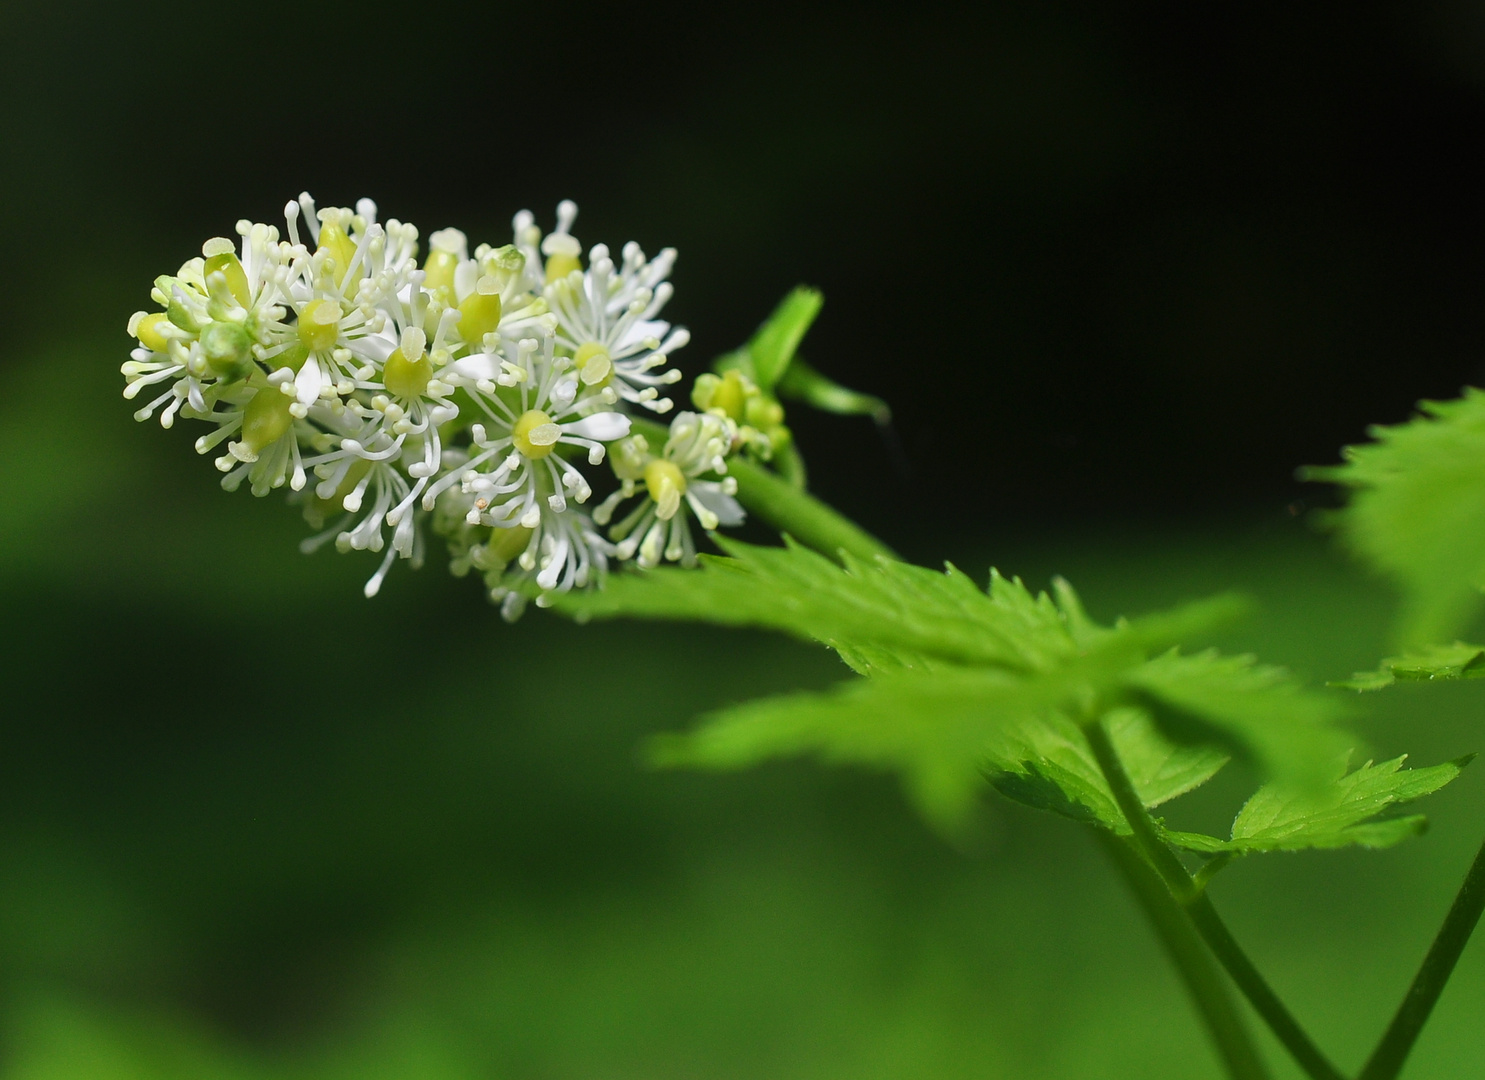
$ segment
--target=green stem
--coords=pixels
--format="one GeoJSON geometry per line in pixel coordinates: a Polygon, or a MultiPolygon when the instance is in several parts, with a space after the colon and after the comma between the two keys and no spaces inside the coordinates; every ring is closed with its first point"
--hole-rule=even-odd
{"type": "Polygon", "coordinates": [[[1485,908],[1485,846],[1481,846],[1432,945],[1387,1030],[1361,1072],[1359,1080],[1391,1080],[1398,1076],[1409,1053],[1417,1039],[1485,908]]]}
{"type": "Polygon", "coordinates": [[[1187,917],[1171,895],[1164,882],[1131,844],[1096,826],[1093,830],[1135,896],[1183,981],[1191,999],[1202,1018],[1232,1080],[1267,1080],[1268,1074],[1226,984],[1187,917]]]}
{"type": "Polygon", "coordinates": [[[849,520],[812,496],[758,465],[742,458],[734,458],[729,462],[728,471],[738,482],[738,500],[758,518],[806,545],[834,558],[842,551],[854,556],[872,560],[879,556],[897,558],[893,551],[849,520]]]}
{"type": "Polygon", "coordinates": [[[1096,720],[1085,726],[1084,731],[1097,762],[1124,817],[1132,830],[1135,842],[1165,883],[1174,898],[1184,906],[1196,892],[1191,877],[1183,863],[1159,836],[1156,827],[1124,766],[1102,720],[1096,720]]]}
{"type": "MultiPolygon", "coordinates": [[[[899,558],[891,549],[832,508],[770,471],[739,455],[728,461],[728,473],[738,482],[737,498],[754,516],[805,545],[838,560],[840,551],[869,560],[881,556],[899,558]]],[[[659,423],[636,417],[631,419],[631,430],[644,436],[655,447],[662,447],[668,436],[668,429],[659,423]]]]}
{"type": "Polygon", "coordinates": [[[1203,892],[1185,904],[1186,912],[1202,938],[1217,956],[1225,969],[1250,1003],[1297,1062],[1313,1080],[1345,1080],[1344,1076],[1317,1047],[1239,945],[1207,896],[1203,892]]]}
{"type": "Polygon", "coordinates": [[[1344,1080],[1343,1074],[1320,1051],[1235,940],[1202,888],[1198,886],[1178,857],[1160,837],[1102,722],[1095,722],[1084,728],[1092,751],[1133,833],[1133,842],[1157,872],[1172,897],[1264,1021],[1297,1062],[1313,1080],[1344,1080]]]}

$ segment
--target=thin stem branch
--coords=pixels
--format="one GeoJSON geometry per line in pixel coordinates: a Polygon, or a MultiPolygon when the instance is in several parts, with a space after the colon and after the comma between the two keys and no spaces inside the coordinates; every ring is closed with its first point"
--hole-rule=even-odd
{"type": "Polygon", "coordinates": [[[843,550],[852,555],[869,559],[879,556],[897,557],[890,548],[820,501],[776,475],[741,457],[734,457],[727,468],[738,484],[737,498],[748,510],[763,521],[789,534],[801,543],[834,558],[843,550]]]}
{"type": "Polygon", "coordinates": [[[1202,938],[1217,956],[1225,969],[1255,1009],[1300,1066],[1315,1080],[1345,1080],[1344,1076],[1317,1047],[1239,945],[1207,896],[1203,892],[1185,904],[1185,910],[1202,938]]]}
{"type": "Polygon", "coordinates": [[[1424,959],[1392,1021],[1360,1074],[1359,1080],[1394,1080],[1398,1075],[1485,909],[1485,845],[1481,846],[1430,949],[1424,959]]]}
{"type": "Polygon", "coordinates": [[[1095,826],[1093,830],[1135,896],[1183,981],[1191,999],[1200,1014],[1232,1080],[1268,1080],[1269,1075],[1222,976],[1180,906],[1176,902],[1162,879],[1129,843],[1095,826]]]}
{"type": "Polygon", "coordinates": [[[1297,1062],[1313,1080],[1344,1080],[1344,1076],[1322,1053],[1240,947],[1206,895],[1177,856],[1160,837],[1102,722],[1094,722],[1085,729],[1092,751],[1132,831],[1133,842],[1159,874],[1169,892],[1257,1012],[1297,1062]]]}
{"type": "Polygon", "coordinates": [[[1085,726],[1084,731],[1099,767],[1108,783],[1118,805],[1133,833],[1135,842],[1165,883],[1175,899],[1184,905],[1195,892],[1191,877],[1185,866],[1161,838],[1120,758],[1102,720],[1095,720],[1085,726]]]}

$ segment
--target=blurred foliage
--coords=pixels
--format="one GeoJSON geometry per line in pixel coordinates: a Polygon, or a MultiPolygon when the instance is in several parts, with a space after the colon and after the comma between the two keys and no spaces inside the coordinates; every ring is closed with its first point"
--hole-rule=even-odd
{"type": "Polygon", "coordinates": [[[1228,750],[1256,761],[1268,775],[1306,790],[1326,783],[1329,759],[1348,745],[1348,735],[1332,726],[1342,708],[1334,696],[1304,691],[1282,670],[1210,651],[1182,657],[1177,646],[1206,636],[1246,606],[1236,597],[1219,597],[1103,627],[1090,619],[1068,581],[1057,578],[1050,597],[991,570],[986,592],[951,564],[942,573],[881,557],[869,562],[840,551],[841,565],[788,539],[781,548],[717,539],[728,557],[704,557],[700,571],[667,569],[613,579],[604,591],[563,595],[556,606],[584,618],[632,615],[776,629],[830,646],[863,680],[842,683],[827,694],[795,693],[753,701],[713,714],[695,734],[663,741],[657,757],[665,763],[734,770],[773,758],[812,754],[829,762],[865,764],[896,771],[929,819],[952,832],[972,805],[987,774],[1002,793],[1040,808],[1128,831],[1080,726],[1131,705],[1145,722],[1117,724],[1120,751],[1149,807],[1210,780],[1228,750]]]}
{"type": "Polygon", "coordinates": [[[1366,691],[1383,689],[1400,681],[1445,681],[1485,677],[1485,647],[1456,642],[1451,645],[1437,645],[1423,646],[1399,656],[1385,658],[1375,670],[1358,672],[1349,679],[1336,681],[1332,685],[1343,688],[1366,691]]]}
{"type": "Polygon", "coordinates": [[[1468,388],[1462,397],[1449,401],[1422,401],[1420,414],[1404,425],[1371,427],[1373,442],[1344,448],[1345,464],[1304,470],[1309,479],[1332,481],[1349,490],[1350,505],[1328,517],[1350,550],[1402,587],[1404,603],[1397,635],[1403,646],[1428,646],[1458,634],[1485,606],[1485,437],[1485,392],[1468,388]]]}
{"type": "MultiPolygon", "coordinates": [[[[293,511],[218,491],[210,463],[190,455],[189,433],[133,424],[113,378],[123,333],[66,342],[15,367],[0,410],[0,588],[9,631],[0,670],[7,701],[0,745],[0,1076],[20,1078],[286,1077],[307,1080],[648,1077],[1195,1077],[1215,1074],[1198,1026],[1157,1022],[1187,1005],[1137,914],[1080,830],[991,796],[953,849],[922,829],[885,779],[781,765],[736,778],[649,772],[636,759],[643,738],[736,700],[836,682],[846,670],[823,649],[733,630],[568,624],[539,616],[507,628],[473,590],[432,568],[394,576],[375,603],[359,596],[365,566],[353,556],[300,557],[293,511]],[[65,400],[51,391],[61,369],[97,372],[65,400]]],[[[1215,888],[1238,931],[1325,1045],[1362,1047],[1391,1010],[1476,844],[1485,798],[1468,780],[1435,797],[1435,829],[1423,843],[1366,858],[1340,853],[1232,868],[1215,888]]],[[[1258,596],[1260,615],[1219,642],[1286,661],[1309,679],[1335,677],[1379,654],[1389,604],[1288,518],[1191,532],[1111,526],[948,553],[961,563],[1015,566],[1036,582],[1062,571],[1082,583],[1100,619],[1239,586],[1258,596]]],[[[1364,729],[1380,758],[1405,746],[1424,761],[1454,758],[1481,745],[1478,683],[1377,700],[1364,729]]],[[[1485,971],[1470,951],[1419,1049],[1412,1076],[1451,1076],[1482,1057],[1477,1024],[1485,971]]],[[[1171,827],[1212,834],[1229,822],[1252,775],[1234,765],[1167,820],[1171,827]]]]}
{"type": "MultiPolygon", "coordinates": [[[[696,333],[689,370],[747,335],[781,291],[803,277],[832,296],[809,345],[832,376],[891,401],[913,478],[838,419],[796,412],[815,487],[906,553],[1077,581],[1105,619],[1239,586],[1260,598],[1260,616],[1222,640],[1323,680],[1376,664],[1393,606],[1279,508],[1301,496],[1289,474],[1423,396],[1448,396],[1480,370],[1481,204],[1477,136],[1485,127],[1485,25],[1471,4],[1426,5],[1262,6],[981,5],[972,12],[729,9],[566,18],[539,90],[582,167],[512,168],[508,138],[474,137],[449,42],[510,41],[506,8],[445,8],[428,20],[362,2],[316,12],[346,36],[294,52],[281,22],[210,4],[173,18],[88,2],[0,8],[3,287],[16,315],[0,349],[0,589],[7,630],[0,680],[0,1077],[351,1080],[994,1077],[1187,1078],[1215,1075],[1198,1026],[1159,1023],[1187,1006],[1147,931],[1079,828],[993,799],[954,851],[923,830],[884,778],[781,765],[733,777],[646,773],[635,759],[643,738],[746,697],[830,685],[844,670],[820,648],[739,632],[528,621],[507,629],[471,589],[438,573],[395,574],[373,605],[358,590],[370,568],[351,556],[299,557],[294,512],[223,494],[184,433],[140,428],[118,396],[125,322],[152,280],[243,215],[266,219],[302,187],[334,201],[366,195],[428,229],[471,218],[474,239],[503,240],[512,211],[578,198],[584,237],[682,249],[676,316],[696,333]],[[298,116],[258,113],[236,72],[212,67],[210,44],[226,42],[244,72],[263,57],[351,64],[392,26],[398,56],[421,57],[420,91],[359,81],[332,134],[298,116]],[[640,64],[645,92],[594,102],[616,58],[640,64]],[[457,157],[407,168],[404,136],[457,157]],[[948,301],[926,311],[921,281],[949,284],[948,301]],[[1159,514],[1160,528],[1094,515],[1159,514]]],[[[1478,843],[1485,793],[1469,775],[1436,797],[1430,836],[1389,852],[1241,862],[1214,887],[1237,932],[1325,1046],[1363,1046],[1388,1017],[1478,843]]],[[[1368,699],[1362,722],[1377,759],[1449,760],[1481,746],[1485,685],[1464,681],[1368,699]]],[[[1475,945],[1410,1062],[1410,1078],[1479,1072],[1485,971],[1475,945]]],[[[1171,827],[1221,833],[1254,779],[1237,764],[1191,798],[1171,827]]]]}

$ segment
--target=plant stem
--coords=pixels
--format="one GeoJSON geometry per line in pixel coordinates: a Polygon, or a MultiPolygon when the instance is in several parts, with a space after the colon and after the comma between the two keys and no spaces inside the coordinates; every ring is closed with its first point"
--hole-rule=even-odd
{"type": "Polygon", "coordinates": [[[1202,888],[1198,886],[1176,854],[1161,839],[1101,720],[1084,728],[1094,755],[1133,833],[1133,842],[1157,872],[1173,899],[1271,1030],[1312,1080],[1344,1080],[1344,1076],[1317,1047],[1238,944],[1202,888]]]}
{"type": "Polygon", "coordinates": [[[1174,898],[1184,906],[1194,893],[1194,884],[1185,866],[1159,836],[1156,827],[1124,766],[1102,720],[1095,720],[1083,728],[1097,762],[1123,815],[1130,826],[1136,844],[1163,880],[1174,898]]]}
{"type": "Polygon", "coordinates": [[[1485,845],[1475,858],[1430,949],[1424,959],[1392,1021],[1360,1074],[1359,1080],[1393,1080],[1399,1073],[1451,974],[1485,907],[1485,845]]]}
{"type": "Polygon", "coordinates": [[[1184,904],[1186,912],[1202,938],[1217,956],[1225,969],[1255,1009],[1295,1060],[1313,1080],[1345,1080],[1344,1076],[1317,1047],[1270,986],[1235,939],[1205,893],[1200,893],[1184,904]]]}
{"type": "Polygon", "coordinates": [[[788,534],[801,543],[833,558],[838,558],[840,551],[873,561],[877,556],[896,557],[892,550],[849,520],[807,493],[750,461],[737,457],[729,461],[728,472],[737,480],[739,501],[758,518],[788,534]]]}
{"type": "Polygon", "coordinates": [[[1162,880],[1132,845],[1095,826],[1094,832],[1131,889],[1186,986],[1190,998],[1199,1011],[1229,1075],[1235,1080],[1266,1080],[1269,1076],[1225,982],[1186,916],[1162,880]]]}

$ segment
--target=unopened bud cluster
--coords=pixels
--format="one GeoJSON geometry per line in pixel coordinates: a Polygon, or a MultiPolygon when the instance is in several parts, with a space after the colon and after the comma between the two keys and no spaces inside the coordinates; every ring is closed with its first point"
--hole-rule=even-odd
{"type": "Polygon", "coordinates": [[[661,446],[630,430],[633,409],[666,414],[673,404],[661,391],[682,378],[669,359],[689,335],[658,317],[672,293],[673,248],[652,259],[631,242],[615,257],[601,243],[585,250],[571,232],[578,208],[563,201],[554,231],[544,236],[527,210],[515,215],[513,243],[473,248],[456,228],[434,232],[423,253],[417,228],[393,219],[379,224],[374,203],[317,209],[307,193],[285,207],[285,229],[241,220],[236,241],[213,238],[175,274],[159,277],[151,294],[159,310],[134,314],[127,329],[139,342],[123,369],[126,399],[145,399],[135,418],[158,417],[165,428],[181,416],[209,424],[195,450],[213,458],[228,491],[247,483],[256,496],[287,487],[317,532],[301,546],[308,552],[333,539],[337,549],[386,552],[364,591],[374,596],[396,557],[422,562],[427,528],[446,539],[456,574],[478,569],[508,618],[557,591],[600,585],[612,561],[694,563],[693,519],[706,531],[743,520],[725,460],[744,441],[726,409],[677,414],[661,446]],[[614,488],[591,515],[585,508],[597,487],[614,488]]]}

